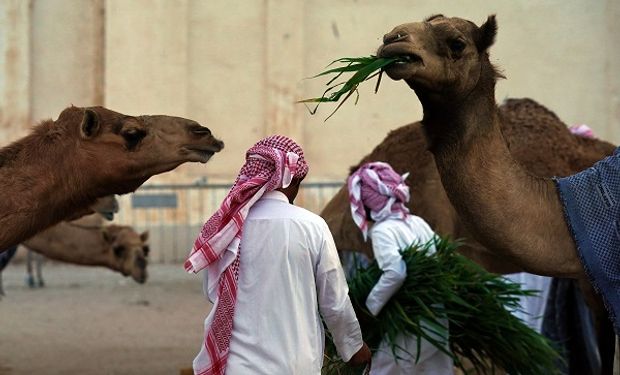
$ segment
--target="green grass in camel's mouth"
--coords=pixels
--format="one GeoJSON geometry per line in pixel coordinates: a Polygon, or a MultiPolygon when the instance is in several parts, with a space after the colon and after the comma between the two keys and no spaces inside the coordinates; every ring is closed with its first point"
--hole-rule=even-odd
{"type": "Polygon", "coordinates": [[[335,75],[327,83],[328,88],[324,91],[322,96],[298,101],[297,103],[317,103],[314,108],[309,108],[311,114],[315,114],[320,104],[324,102],[340,102],[336,108],[325,120],[329,119],[355,92],[356,96],[356,105],[359,98],[359,94],[357,89],[360,84],[375,77],[378,77],[375,89],[375,93],[377,92],[381,81],[381,77],[385,67],[393,63],[401,61],[404,62],[408,61],[405,57],[382,58],[372,55],[368,57],[360,57],[354,58],[348,57],[335,60],[327,66],[328,69],[310,78],[317,78],[322,76],[335,75]],[[335,83],[345,72],[354,74],[346,81],[335,83]],[[340,64],[340,66],[329,68],[331,65],[340,64]]]}

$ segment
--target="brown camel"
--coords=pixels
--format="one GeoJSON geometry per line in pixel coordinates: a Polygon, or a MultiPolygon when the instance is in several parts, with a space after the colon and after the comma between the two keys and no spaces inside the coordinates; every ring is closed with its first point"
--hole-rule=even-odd
{"type": "Polygon", "coordinates": [[[95,214],[70,222],[62,222],[39,233],[21,244],[27,248],[48,258],[68,263],[91,266],[102,266],[132,277],[137,283],[144,283],[147,278],[147,257],[149,252],[148,239],[148,231],[141,234],[134,231],[130,226],[110,225],[104,226],[102,216],[95,214]]]}
{"type": "MultiPolygon", "coordinates": [[[[424,113],[422,124],[443,185],[450,201],[474,238],[495,254],[531,273],[554,276],[575,278],[581,281],[583,287],[589,285],[566,221],[554,181],[530,174],[513,159],[502,132],[502,118],[495,101],[494,91],[497,78],[501,76],[489,61],[488,49],[494,42],[497,30],[496,18],[492,15],[480,28],[470,21],[438,15],[421,22],[400,25],[384,36],[384,42],[377,54],[381,57],[406,56],[407,60],[387,67],[386,72],[393,80],[404,80],[415,92],[423,107],[424,113]]],[[[604,373],[612,372],[614,338],[609,322],[597,314],[598,330],[604,373]]],[[[601,312],[600,303],[590,298],[590,303],[600,306],[595,310],[601,312]]]]}
{"type": "MultiPolygon", "coordinates": [[[[497,273],[509,273],[522,271],[519,266],[506,261],[503,257],[498,257],[479,243],[467,232],[466,227],[450,202],[442,184],[432,153],[428,149],[428,145],[421,122],[416,122],[393,130],[371,153],[363,158],[352,170],[369,161],[385,161],[401,174],[409,172],[408,182],[412,198],[409,207],[415,214],[423,217],[439,234],[467,240],[460,251],[484,266],[487,270],[497,273]]],[[[531,99],[509,99],[498,108],[502,119],[501,130],[508,144],[511,155],[532,174],[540,177],[565,176],[580,171],[614,152],[615,146],[601,140],[585,138],[571,134],[564,123],[551,111],[531,99]]],[[[324,208],[321,215],[327,222],[334,237],[337,247],[342,250],[363,251],[368,257],[372,255],[370,242],[364,242],[361,233],[354,223],[350,212],[347,188],[343,186],[324,208]]]]}
{"type": "MultiPolygon", "coordinates": [[[[89,207],[86,211],[94,213],[98,216],[106,219],[107,220],[113,220],[114,214],[118,212],[119,206],[117,199],[114,195],[111,195],[96,199],[95,203],[89,207]]],[[[2,272],[14,256],[17,250],[17,246],[11,246],[11,247],[0,253],[0,296],[4,295],[2,283],[2,272]]],[[[38,268],[39,280],[40,286],[43,286],[42,278],[40,275],[40,264],[38,268]]],[[[28,254],[28,265],[30,265],[30,251],[28,254]]]]}
{"type": "Polygon", "coordinates": [[[448,197],[474,238],[495,254],[501,255],[528,272],[551,276],[581,278],[585,275],[564,218],[553,180],[536,177],[520,166],[511,155],[502,131],[502,118],[494,97],[495,82],[499,75],[490,62],[487,51],[494,41],[497,27],[494,15],[480,27],[464,19],[434,16],[423,22],[399,25],[384,37],[384,43],[377,53],[381,56],[408,56],[409,62],[399,63],[387,68],[386,73],[394,80],[403,79],[415,91],[425,110],[422,124],[442,182],[448,197]]]}
{"type": "Polygon", "coordinates": [[[124,194],[135,190],[150,177],[173,169],[185,162],[207,162],[212,155],[223,148],[223,143],[212,136],[210,130],[191,120],[168,116],[127,116],[102,107],[90,107],[86,108],[70,107],[61,112],[56,121],[48,120],[35,127],[31,134],[0,150],[0,191],[5,198],[0,203],[0,249],[6,249],[31,237],[36,233],[67,218],[79,217],[85,213],[85,208],[93,204],[96,198],[112,194],[124,194]]]}
{"type": "MultiPolygon", "coordinates": [[[[468,232],[464,223],[450,202],[442,184],[432,153],[428,149],[422,123],[417,122],[392,130],[388,136],[355,166],[350,169],[355,170],[361,164],[372,161],[383,161],[389,163],[400,174],[410,172],[407,182],[411,190],[411,200],[408,205],[413,213],[425,218],[437,233],[466,240],[460,252],[482,265],[489,271],[497,273],[510,273],[522,271],[520,267],[495,254],[476,241],[468,232]]],[[[590,166],[595,162],[611,154],[616,146],[600,140],[585,138],[571,134],[564,123],[551,111],[530,99],[509,99],[498,108],[502,119],[500,126],[513,157],[533,175],[545,177],[570,175],[590,166]]],[[[363,241],[361,233],[353,221],[351,216],[347,189],[344,185],[320,213],[328,224],[339,250],[360,251],[372,257],[371,243],[363,241]]],[[[605,310],[598,303],[596,313],[599,319],[606,319],[605,310]]]]}

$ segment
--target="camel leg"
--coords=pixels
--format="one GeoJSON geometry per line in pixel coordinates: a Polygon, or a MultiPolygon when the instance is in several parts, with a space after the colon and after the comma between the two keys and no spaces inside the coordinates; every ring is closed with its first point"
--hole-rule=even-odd
{"type": "Polygon", "coordinates": [[[597,321],[596,325],[598,338],[599,352],[600,350],[602,368],[601,375],[612,375],[614,372],[614,359],[616,339],[613,326],[606,313],[604,317],[597,317],[597,321]]]}
{"type": "Polygon", "coordinates": [[[44,260],[44,257],[40,254],[36,254],[35,258],[36,270],[36,274],[38,281],[38,287],[42,288],[42,287],[46,286],[42,276],[42,268],[44,260]]]}
{"type": "Polygon", "coordinates": [[[620,375],[620,338],[616,336],[616,343],[615,348],[616,348],[615,352],[614,365],[614,370],[613,374],[616,375],[620,375]]]}
{"type": "Polygon", "coordinates": [[[598,347],[601,361],[601,375],[612,375],[614,372],[614,360],[616,337],[613,325],[609,318],[605,307],[600,296],[594,290],[588,280],[581,278],[578,282],[583,295],[593,315],[598,347]]]}
{"type": "Polygon", "coordinates": [[[0,270],[0,299],[3,296],[5,296],[5,293],[3,289],[2,278],[2,273],[0,270]]]}
{"type": "Polygon", "coordinates": [[[28,249],[27,251],[26,262],[27,272],[26,279],[26,283],[30,288],[34,288],[35,286],[34,276],[33,275],[32,264],[34,260],[34,252],[28,249]]]}

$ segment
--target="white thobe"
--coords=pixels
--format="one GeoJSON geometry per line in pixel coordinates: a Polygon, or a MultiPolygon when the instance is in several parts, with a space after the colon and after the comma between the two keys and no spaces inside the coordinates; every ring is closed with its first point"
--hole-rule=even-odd
{"type": "MultiPolygon", "coordinates": [[[[423,244],[431,240],[435,234],[426,222],[421,218],[410,214],[406,220],[398,219],[388,219],[375,223],[369,232],[375,258],[379,267],[383,272],[379,280],[370,293],[366,301],[366,306],[372,314],[377,315],[389,300],[403,284],[407,275],[406,265],[399,252],[413,244],[423,244]]],[[[380,344],[379,350],[373,356],[370,375],[402,375],[421,374],[436,375],[453,374],[453,362],[451,358],[426,340],[421,339],[420,356],[416,364],[417,348],[417,337],[400,333],[396,340],[396,358],[385,340],[380,344]]],[[[447,320],[443,322],[447,327],[447,320]]],[[[430,252],[435,251],[434,246],[430,252]]],[[[442,340],[446,338],[437,338],[442,340]]]]}
{"type": "MultiPolygon", "coordinates": [[[[237,296],[226,375],[264,374],[269,375],[279,374],[314,375],[320,374],[323,361],[324,339],[322,316],[333,337],[339,355],[347,362],[363,345],[360,327],[348,296],[348,286],[342,269],[333,238],[324,220],[317,215],[289,203],[285,195],[277,190],[265,194],[251,209],[244,224],[240,248],[240,263],[237,296]]],[[[205,320],[205,326],[209,326],[214,311],[205,320]]],[[[209,297],[214,303],[217,293],[210,293],[209,297]]],[[[218,289],[209,287],[207,279],[206,291],[218,289]]]]}
{"type": "Polygon", "coordinates": [[[513,282],[520,284],[522,289],[531,290],[537,290],[541,292],[533,296],[519,296],[519,302],[522,310],[513,311],[511,312],[531,328],[541,334],[542,328],[543,320],[552,279],[551,277],[532,274],[524,272],[506,275],[504,276],[513,282]]]}

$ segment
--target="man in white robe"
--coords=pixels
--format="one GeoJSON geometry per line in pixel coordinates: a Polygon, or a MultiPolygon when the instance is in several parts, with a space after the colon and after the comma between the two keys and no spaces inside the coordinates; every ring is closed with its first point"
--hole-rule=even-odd
{"type": "Polygon", "coordinates": [[[280,374],[319,375],[323,364],[324,334],[321,316],[331,333],[339,355],[352,365],[362,365],[370,361],[370,351],[363,341],[359,325],[348,296],[348,288],[332,236],[325,221],[317,215],[292,204],[301,183],[308,170],[301,148],[290,139],[280,136],[272,136],[260,141],[247,152],[245,164],[236,182],[216,214],[206,223],[186,264],[188,271],[205,269],[206,293],[215,306],[205,321],[205,340],[194,362],[194,374],[218,374],[237,375],[256,374],[275,375],[280,374]]]}
{"type": "MultiPolygon", "coordinates": [[[[422,218],[412,215],[405,205],[409,200],[409,188],[405,183],[406,176],[399,176],[388,163],[372,162],[363,165],[348,178],[348,187],[353,219],[362,232],[364,239],[369,235],[371,239],[374,256],[378,266],[383,272],[366,299],[366,307],[373,316],[378,316],[384,307],[403,284],[407,276],[407,266],[399,252],[414,244],[424,244],[432,240],[435,234],[429,226],[422,218]]],[[[403,332],[394,339],[395,351],[384,339],[372,358],[371,375],[446,375],[454,373],[452,358],[423,338],[418,348],[416,337],[403,332]]],[[[434,336],[438,341],[447,343],[447,337],[434,336]]],[[[447,330],[447,319],[441,319],[447,330]]]]}

